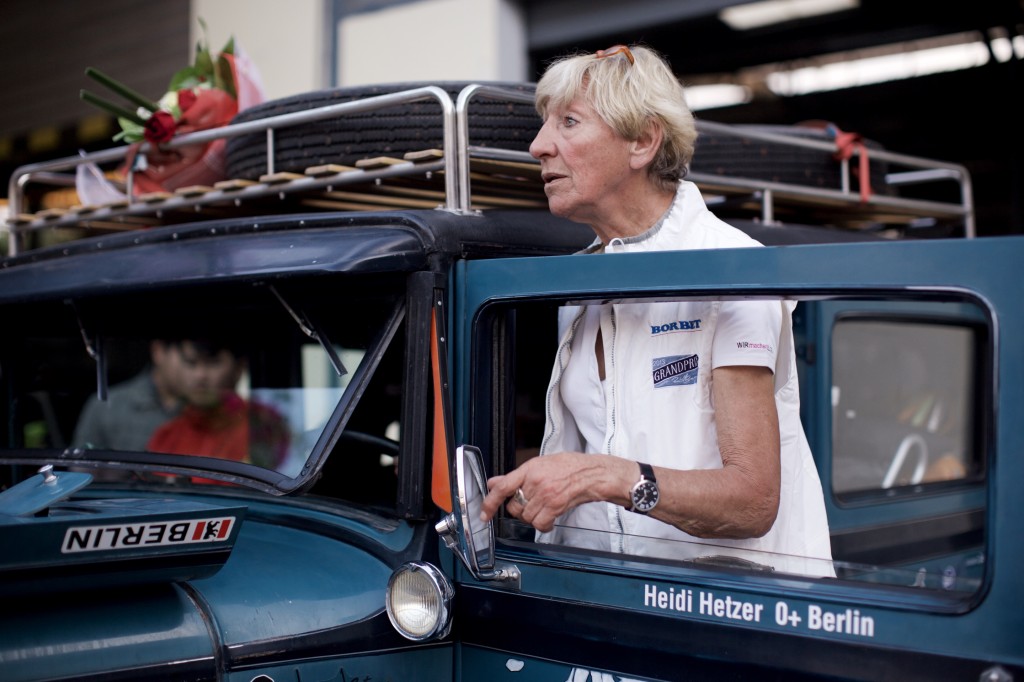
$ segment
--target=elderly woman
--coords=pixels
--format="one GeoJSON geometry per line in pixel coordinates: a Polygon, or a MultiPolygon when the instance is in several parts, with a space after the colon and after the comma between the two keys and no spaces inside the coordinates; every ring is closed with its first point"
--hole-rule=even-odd
{"type": "MultiPolygon", "coordinates": [[[[547,398],[549,416],[540,456],[489,482],[482,515],[491,519],[500,507],[538,529],[538,540],[633,554],[663,554],[666,543],[684,555],[731,553],[779,567],[781,554],[829,560],[831,550],[820,482],[799,419],[798,389],[789,308],[779,301],[631,303],[608,303],[564,308],[560,321],[561,340],[547,398]],[[715,548],[676,544],[664,540],[719,545],[715,548]]],[[[544,123],[529,151],[539,160],[551,212],[591,227],[597,236],[588,253],[615,253],[761,246],[710,213],[695,185],[683,180],[698,135],[681,86],[663,59],[648,48],[618,46],[592,55],[571,56],[552,64],[537,85],[536,102],[544,123]]]]}

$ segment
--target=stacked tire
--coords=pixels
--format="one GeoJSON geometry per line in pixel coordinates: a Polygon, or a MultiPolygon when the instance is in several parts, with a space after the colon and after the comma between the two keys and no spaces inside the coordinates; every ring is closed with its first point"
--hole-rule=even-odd
{"type": "MultiPolygon", "coordinates": [[[[431,99],[275,129],[274,165],[276,171],[303,173],[307,168],[329,164],[350,165],[361,159],[384,156],[400,158],[408,152],[443,148],[443,131],[440,104],[431,99]]],[[[733,125],[738,135],[705,132],[699,136],[691,171],[829,189],[841,188],[841,167],[831,152],[764,141],[745,136],[743,132],[761,132],[832,143],[831,133],[820,125],[733,125]]],[[[469,103],[469,145],[527,152],[542,123],[532,104],[496,100],[478,96],[469,103]]],[[[443,89],[455,100],[470,81],[410,82],[327,89],[262,103],[240,112],[232,123],[245,122],[434,85],[443,89]]],[[[267,172],[266,136],[261,132],[229,139],[226,150],[228,177],[255,180],[267,172]]],[[[887,164],[873,159],[870,164],[872,192],[889,193],[884,182],[887,164]]],[[[482,83],[533,94],[534,84],[515,82],[482,83]]],[[[850,161],[852,190],[858,189],[858,162],[850,161]]],[[[869,139],[864,143],[868,151],[882,147],[869,139]]]]}
{"type": "MultiPolygon", "coordinates": [[[[746,125],[740,124],[731,126],[739,134],[707,133],[699,135],[691,170],[695,172],[836,190],[841,189],[841,165],[832,152],[755,139],[742,133],[767,133],[834,144],[833,135],[821,126],[746,125]]],[[[871,150],[881,150],[881,144],[865,139],[863,143],[868,152],[872,193],[890,194],[885,182],[888,164],[871,158],[871,150]]],[[[851,191],[859,190],[859,159],[855,156],[849,160],[851,191]]]]}
{"type": "MultiPolygon", "coordinates": [[[[384,156],[400,158],[407,152],[442,148],[443,129],[440,104],[434,99],[391,106],[377,110],[275,129],[274,171],[302,173],[308,168],[327,164],[350,165],[361,159],[384,156]]],[[[542,123],[533,105],[476,97],[469,104],[470,145],[526,152],[542,123]]],[[[456,101],[459,94],[470,82],[449,81],[445,82],[411,82],[321,90],[263,103],[240,112],[231,123],[240,123],[398,92],[430,85],[441,87],[456,101]]],[[[228,177],[255,180],[267,172],[266,137],[262,132],[231,138],[226,148],[228,177]]],[[[533,84],[493,82],[481,84],[498,86],[532,94],[533,84]]]]}

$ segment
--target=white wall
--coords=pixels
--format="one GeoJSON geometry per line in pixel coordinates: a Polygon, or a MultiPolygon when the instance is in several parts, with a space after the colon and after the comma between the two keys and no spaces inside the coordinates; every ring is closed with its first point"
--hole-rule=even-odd
{"type": "Polygon", "coordinates": [[[343,17],[338,28],[338,70],[340,85],[429,80],[525,80],[527,71],[525,20],[519,7],[511,0],[421,0],[421,1],[343,17]]]}
{"type": "Polygon", "coordinates": [[[272,99],[330,86],[329,60],[325,56],[330,46],[324,44],[323,25],[327,0],[191,0],[192,26],[191,48],[203,35],[198,19],[202,18],[207,27],[210,48],[217,52],[232,35],[260,72],[267,97],[272,99]]]}
{"type": "MultiPolygon", "coordinates": [[[[337,43],[337,85],[433,80],[525,81],[528,70],[525,19],[516,0],[421,0],[370,11],[344,15],[334,33],[337,43]]],[[[330,82],[332,45],[327,43],[330,0],[191,0],[191,47],[202,35],[198,19],[205,21],[211,49],[219,50],[232,35],[259,70],[268,100],[336,85],[330,82]]]]}

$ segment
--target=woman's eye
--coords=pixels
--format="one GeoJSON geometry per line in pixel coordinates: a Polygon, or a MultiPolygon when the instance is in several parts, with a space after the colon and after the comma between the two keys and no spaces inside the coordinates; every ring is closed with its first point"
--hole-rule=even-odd
{"type": "Polygon", "coordinates": [[[567,127],[571,127],[577,124],[578,122],[576,119],[570,116],[566,116],[563,120],[563,124],[567,127]]]}

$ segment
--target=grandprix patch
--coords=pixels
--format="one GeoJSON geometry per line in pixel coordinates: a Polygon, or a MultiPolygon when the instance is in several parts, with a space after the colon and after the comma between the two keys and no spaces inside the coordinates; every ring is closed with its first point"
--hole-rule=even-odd
{"type": "Polygon", "coordinates": [[[660,388],[672,386],[691,385],[696,384],[698,376],[698,354],[682,356],[671,356],[652,359],[652,377],[654,388],[660,388]]]}

